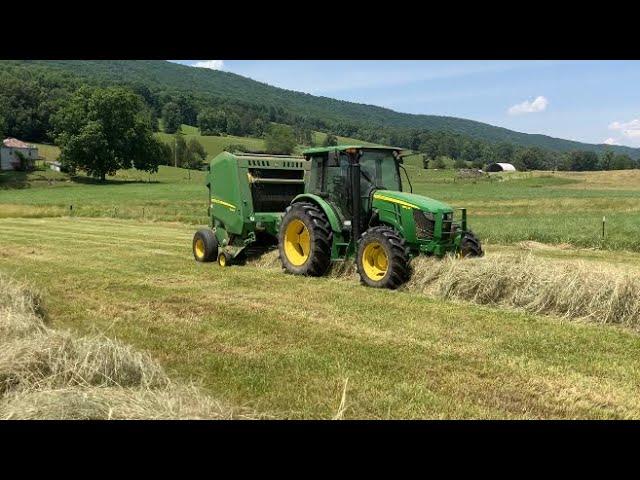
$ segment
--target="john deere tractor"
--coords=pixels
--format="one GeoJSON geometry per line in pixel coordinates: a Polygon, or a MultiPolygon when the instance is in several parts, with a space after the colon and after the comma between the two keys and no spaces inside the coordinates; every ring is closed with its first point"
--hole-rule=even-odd
{"type": "Polygon", "coordinates": [[[223,152],[211,161],[208,175],[210,228],[198,231],[193,240],[194,257],[199,261],[211,261],[217,258],[221,267],[243,259],[249,252],[278,247],[283,268],[290,273],[311,276],[323,276],[328,270],[332,262],[355,258],[361,282],[372,287],[397,288],[409,279],[411,258],[418,255],[442,256],[449,253],[464,256],[483,256],[480,240],[467,227],[466,209],[461,208],[455,219],[453,208],[437,200],[403,191],[401,171],[405,173],[410,188],[409,178],[402,164],[402,148],[350,145],[307,149],[302,157],[250,154],[234,154],[223,152]]]}

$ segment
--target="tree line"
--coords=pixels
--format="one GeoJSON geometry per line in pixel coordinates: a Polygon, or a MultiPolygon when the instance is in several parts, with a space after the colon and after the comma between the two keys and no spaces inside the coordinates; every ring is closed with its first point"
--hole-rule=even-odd
{"type": "MultiPolygon", "coordinates": [[[[480,167],[492,162],[512,163],[521,170],[534,169],[583,170],[639,168],[639,163],[628,156],[606,151],[600,156],[590,151],[558,152],[537,147],[522,147],[506,142],[494,143],[454,132],[382,126],[367,122],[349,122],[296,114],[281,105],[259,105],[232,98],[196,95],[156,85],[147,85],[141,82],[122,82],[116,89],[127,98],[122,97],[127,113],[122,121],[135,126],[138,137],[125,137],[129,140],[144,138],[150,154],[158,158],[157,163],[175,164],[178,157],[181,165],[197,164],[199,149],[194,145],[190,150],[186,147],[158,146],[146,140],[149,132],[142,133],[140,125],[144,123],[151,132],[177,133],[181,124],[196,125],[203,135],[232,135],[264,138],[267,149],[275,153],[289,153],[297,145],[314,146],[314,131],[327,133],[324,145],[337,144],[336,136],[356,138],[372,143],[397,146],[421,152],[432,165],[444,156],[459,163],[480,167]],[[131,118],[131,104],[136,106],[135,123],[131,118]]],[[[105,90],[105,85],[86,85],[88,81],[65,71],[43,68],[26,69],[5,64],[0,71],[0,133],[33,142],[53,142],[70,151],[78,150],[80,140],[71,141],[70,137],[79,136],[84,141],[94,141],[107,134],[103,128],[134,134],[115,124],[104,125],[101,133],[95,124],[88,125],[92,114],[85,107],[86,123],[80,127],[72,122],[63,126],[60,119],[71,108],[79,108],[79,91],[88,99],[95,92],[105,90]],[[64,128],[71,128],[65,137],[64,128]]],[[[134,163],[137,152],[112,150],[120,155],[115,162],[134,163]]],[[[136,165],[145,167],[139,158],[136,165]]]]}

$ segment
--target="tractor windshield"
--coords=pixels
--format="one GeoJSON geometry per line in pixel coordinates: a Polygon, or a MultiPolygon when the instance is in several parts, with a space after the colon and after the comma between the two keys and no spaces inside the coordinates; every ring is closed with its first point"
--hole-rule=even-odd
{"type": "Polygon", "coordinates": [[[361,170],[363,174],[361,181],[363,194],[373,188],[397,191],[401,191],[401,183],[399,174],[397,164],[392,151],[386,150],[364,150],[360,160],[361,170]]]}

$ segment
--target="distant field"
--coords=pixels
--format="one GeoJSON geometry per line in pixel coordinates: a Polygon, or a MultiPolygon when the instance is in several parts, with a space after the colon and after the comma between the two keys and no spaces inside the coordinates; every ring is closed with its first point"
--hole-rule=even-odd
{"type": "MultiPolygon", "coordinates": [[[[425,170],[407,163],[406,167],[412,181],[414,192],[445,201],[456,207],[467,207],[471,228],[487,243],[507,245],[528,240],[552,244],[566,243],[582,247],[640,251],[640,171],[574,173],[570,172],[539,172],[492,175],[489,179],[473,180],[457,180],[453,170],[425,170]],[[602,239],[602,216],[606,217],[606,236],[602,239]]],[[[30,217],[67,216],[71,204],[75,216],[138,218],[206,225],[206,189],[204,185],[204,172],[162,166],[156,175],[130,170],[120,172],[105,185],[100,185],[88,179],[71,182],[65,175],[50,171],[19,175],[8,172],[0,173],[0,217],[30,217]]],[[[408,185],[403,175],[404,187],[408,191],[408,185]]]]}

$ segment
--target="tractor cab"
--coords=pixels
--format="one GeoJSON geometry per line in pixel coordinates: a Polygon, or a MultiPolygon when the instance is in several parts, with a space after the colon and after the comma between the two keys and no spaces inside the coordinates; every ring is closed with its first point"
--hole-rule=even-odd
{"type": "Polygon", "coordinates": [[[391,147],[372,147],[349,145],[333,147],[315,148],[303,151],[303,156],[312,163],[307,192],[329,200],[347,231],[351,231],[356,239],[369,222],[373,212],[372,203],[374,192],[379,190],[402,191],[402,182],[400,172],[401,158],[400,154],[402,149],[391,147]]]}

